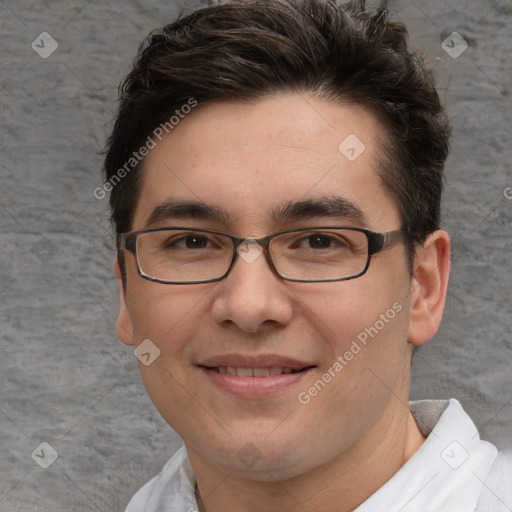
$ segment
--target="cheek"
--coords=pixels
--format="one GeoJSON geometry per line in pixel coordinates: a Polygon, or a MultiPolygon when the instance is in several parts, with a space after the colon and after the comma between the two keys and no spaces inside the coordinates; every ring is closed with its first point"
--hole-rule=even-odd
{"type": "Polygon", "coordinates": [[[301,314],[307,318],[324,341],[324,361],[322,381],[329,381],[324,390],[322,382],[316,388],[321,388],[322,399],[318,400],[304,389],[319,410],[326,405],[340,411],[348,411],[381,408],[391,390],[398,388],[408,364],[406,355],[409,299],[407,295],[405,281],[396,276],[396,279],[385,279],[378,283],[368,281],[368,287],[362,279],[359,284],[356,280],[337,283],[331,290],[313,290],[313,294],[303,301],[301,314]]]}
{"type": "Polygon", "coordinates": [[[320,286],[312,286],[308,289],[297,290],[301,295],[299,315],[308,318],[309,322],[322,337],[329,342],[333,354],[340,355],[350,348],[352,341],[357,340],[363,343],[372,339],[378,335],[385,337],[390,332],[396,333],[406,331],[407,325],[404,312],[406,308],[408,288],[401,276],[385,278],[378,282],[374,279],[368,279],[364,276],[358,279],[336,283],[324,283],[320,286]]]}
{"type": "Polygon", "coordinates": [[[148,282],[141,285],[137,288],[137,293],[132,296],[128,304],[132,320],[136,343],[148,338],[158,345],[163,352],[173,351],[182,346],[184,341],[191,337],[199,319],[204,317],[206,313],[204,309],[205,298],[208,293],[208,289],[200,290],[194,289],[190,286],[187,288],[148,282]]]}
{"type": "Polygon", "coordinates": [[[159,354],[148,366],[139,361],[139,367],[143,383],[149,396],[160,413],[168,422],[181,431],[180,425],[185,424],[185,430],[190,427],[187,417],[197,417],[189,386],[191,362],[189,347],[197,336],[198,326],[207,316],[208,312],[204,310],[205,298],[207,290],[191,290],[192,287],[171,289],[157,283],[145,283],[137,288],[137,293],[128,301],[134,330],[136,345],[147,339],[151,340],[158,348],[159,354]]]}

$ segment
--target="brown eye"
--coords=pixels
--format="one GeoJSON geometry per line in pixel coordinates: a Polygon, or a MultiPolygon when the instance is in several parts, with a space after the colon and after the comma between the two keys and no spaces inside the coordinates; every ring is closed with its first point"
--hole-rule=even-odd
{"type": "Polygon", "coordinates": [[[320,249],[327,248],[331,247],[332,238],[324,235],[320,235],[316,234],[308,237],[307,238],[310,247],[320,249]]]}
{"type": "Polygon", "coordinates": [[[163,245],[164,248],[169,249],[175,248],[178,249],[202,249],[207,247],[210,240],[205,236],[197,234],[175,237],[168,239],[163,245]]]}

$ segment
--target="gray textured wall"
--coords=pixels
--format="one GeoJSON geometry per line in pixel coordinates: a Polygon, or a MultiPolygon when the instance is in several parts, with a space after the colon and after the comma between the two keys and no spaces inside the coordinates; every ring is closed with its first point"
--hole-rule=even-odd
{"type": "MultiPolygon", "coordinates": [[[[114,329],[118,291],[111,268],[112,252],[105,200],[95,200],[91,191],[100,184],[101,151],[113,120],[117,83],[129,69],[139,43],[148,31],[175,18],[176,4],[159,0],[37,2],[0,0],[0,160],[1,166],[0,209],[0,511],[121,511],[137,488],[157,472],[177,447],[180,441],[155,411],[141,383],[133,351],[116,340],[114,329]],[[52,450],[39,444],[46,441],[59,457],[46,470],[39,466],[51,463],[52,450]],[[48,57],[52,42],[40,33],[49,32],[59,47],[48,57]]],[[[399,0],[389,2],[409,24],[414,45],[427,50],[438,72],[442,96],[448,104],[455,128],[452,155],[448,163],[443,222],[454,239],[453,269],[450,293],[444,324],[436,338],[415,356],[412,397],[458,397],[485,437],[501,447],[512,446],[512,334],[511,219],[512,215],[511,136],[511,35],[512,1],[504,0],[406,2],[399,0]],[[462,46],[449,35],[456,30],[469,45],[464,54],[453,58],[462,46]],[[448,36],[446,50],[440,45],[448,36]]]]}

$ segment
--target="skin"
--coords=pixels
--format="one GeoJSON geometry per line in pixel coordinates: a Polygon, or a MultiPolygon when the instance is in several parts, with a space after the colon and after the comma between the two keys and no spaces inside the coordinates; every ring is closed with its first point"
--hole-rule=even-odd
{"type": "MultiPolygon", "coordinates": [[[[228,277],[221,282],[181,286],[153,283],[138,276],[133,256],[126,251],[127,287],[120,282],[121,302],[117,328],[119,338],[126,344],[137,345],[148,337],[159,347],[161,354],[150,366],[139,365],[144,384],[159,412],[184,440],[200,490],[199,509],[209,512],[236,510],[255,512],[272,510],[322,512],[354,510],[388,480],[421,446],[424,439],[408,409],[411,345],[422,345],[434,336],[442,318],[449,271],[449,238],[445,231],[435,231],[417,251],[412,278],[408,272],[404,244],[397,243],[374,256],[366,274],[354,280],[326,283],[293,283],[275,276],[263,255],[250,264],[239,258],[228,277]],[[215,387],[196,365],[205,358],[227,353],[256,354],[272,353],[310,362],[316,366],[300,382],[264,399],[240,398],[215,387]],[[297,401],[298,392],[307,391],[366,328],[373,325],[397,301],[403,308],[306,406],[297,401]],[[236,455],[245,445],[257,447],[258,459],[250,468],[236,455]]],[[[269,96],[254,103],[220,102],[199,106],[145,158],[141,192],[132,228],[141,230],[155,207],[172,198],[219,205],[233,214],[228,223],[195,218],[162,220],[157,225],[206,227],[253,239],[288,228],[318,225],[352,225],[383,232],[400,228],[398,209],[378,178],[379,140],[383,140],[383,129],[376,117],[362,107],[293,94],[269,96]],[[291,222],[272,222],[269,212],[285,200],[317,199],[335,193],[355,203],[364,213],[365,223],[353,218],[323,217],[291,222]],[[338,145],[351,133],[363,141],[367,149],[352,163],[338,151],[338,145]]],[[[118,263],[113,266],[120,279],[118,263]]]]}

